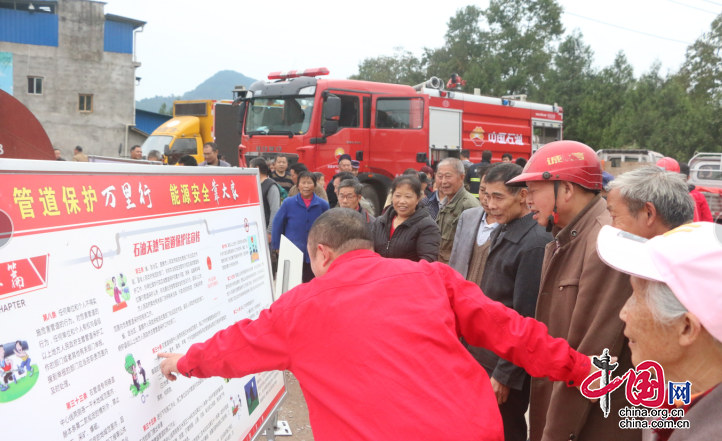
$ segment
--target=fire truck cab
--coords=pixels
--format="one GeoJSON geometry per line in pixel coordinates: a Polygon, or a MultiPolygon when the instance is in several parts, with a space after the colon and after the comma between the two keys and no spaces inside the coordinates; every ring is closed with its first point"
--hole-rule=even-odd
{"type": "Polygon", "coordinates": [[[346,154],[360,162],[359,179],[365,184],[364,197],[372,203],[377,215],[394,178],[409,168],[419,169],[426,164],[433,166],[446,157],[458,157],[463,148],[471,151],[471,162],[480,162],[482,150],[492,150],[494,161],[499,161],[504,153],[528,159],[535,150],[547,143],[562,138],[562,109],[556,106],[525,102],[523,97],[496,98],[464,93],[459,90],[444,90],[443,82],[435,78],[416,86],[316,78],[329,73],[327,68],[271,73],[268,81],[259,81],[251,85],[247,92],[235,101],[240,104],[238,130],[241,135],[239,154],[241,166],[256,156],[273,157],[283,153],[292,162],[302,162],[312,171],[323,172],[328,183],[337,172],[339,155],[346,154]]]}

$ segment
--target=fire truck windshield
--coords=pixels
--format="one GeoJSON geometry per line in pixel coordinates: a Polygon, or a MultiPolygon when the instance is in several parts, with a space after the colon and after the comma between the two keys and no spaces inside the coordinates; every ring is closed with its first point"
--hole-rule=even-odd
{"type": "Polygon", "coordinates": [[[283,96],[285,97],[260,97],[252,99],[246,120],[246,133],[255,135],[292,134],[303,134],[307,132],[310,125],[314,102],[314,96],[298,97],[283,96]]]}

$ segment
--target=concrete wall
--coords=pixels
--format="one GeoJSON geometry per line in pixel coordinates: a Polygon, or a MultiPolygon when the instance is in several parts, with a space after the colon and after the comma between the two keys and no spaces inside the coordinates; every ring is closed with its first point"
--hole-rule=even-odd
{"type": "Polygon", "coordinates": [[[104,28],[105,18],[102,3],[79,0],[58,0],[59,28],[59,47],[39,46],[0,42],[0,51],[14,53],[14,96],[29,108],[42,123],[55,148],[59,148],[66,159],[72,157],[72,151],[76,145],[82,146],[84,153],[107,156],[118,156],[119,145],[124,144],[126,124],[133,124],[134,109],[135,70],[131,54],[104,52],[104,28]],[[27,76],[43,76],[43,95],[31,95],[27,93],[27,76]],[[93,94],[93,113],[80,113],[78,109],[78,94],[93,94]]]}
{"type": "Polygon", "coordinates": [[[135,145],[141,145],[144,143],[147,138],[148,137],[144,135],[135,130],[131,129],[129,132],[129,136],[128,149],[129,151],[131,147],[135,145]]]}

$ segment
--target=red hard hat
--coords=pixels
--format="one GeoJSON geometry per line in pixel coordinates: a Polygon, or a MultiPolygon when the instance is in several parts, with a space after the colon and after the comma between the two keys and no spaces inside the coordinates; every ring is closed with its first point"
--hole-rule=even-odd
{"type": "Polygon", "coordinates": [[[679,163],[675,159],[668,157],[664,157],[657,162],[656,165],[664,170],[677,173],[681,172],[679,163]]]}
{"type": "Polygon", "coordinates": [[[521,175],[509,181],[506,185],[513,184],[523,185],[529,181],[569,181],[590,190],[602,190],[602,167],[596,152],[587,145],[574,141],[563,140],[550,143],[544,146],[531,156],[521,175]]]}

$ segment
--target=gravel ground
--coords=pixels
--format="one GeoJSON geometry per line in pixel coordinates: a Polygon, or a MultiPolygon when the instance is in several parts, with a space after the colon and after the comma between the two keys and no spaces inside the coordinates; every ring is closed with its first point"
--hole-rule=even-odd
{"type": "MultiPolygon", "coordinates": [[[[279,420],[288,422],[291,428],[292,436],[277,436],[276,441],[313,441],[314,437],[311,428],[307,406],[298,381],[292,373],[286,371],[285,375],[288,392],[288,396],[279,410],[279,420]]],[[[267,440],[266,436],[260,436],[260,440],[267,440]]]]}

